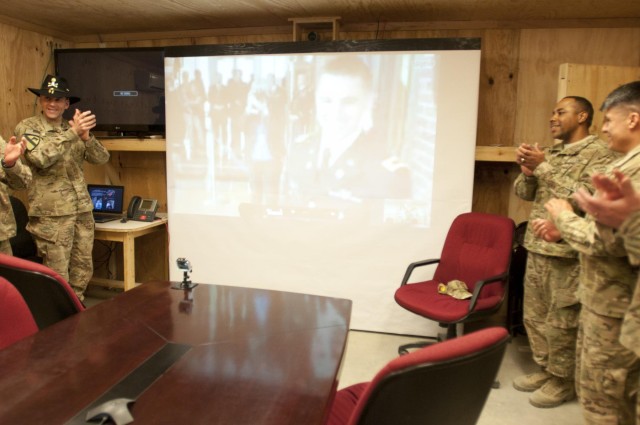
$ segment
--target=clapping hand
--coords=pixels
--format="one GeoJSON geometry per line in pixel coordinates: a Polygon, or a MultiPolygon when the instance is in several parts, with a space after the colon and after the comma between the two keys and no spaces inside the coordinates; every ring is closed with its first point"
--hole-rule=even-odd
{"type": "Polygon", "coordinates": [[[96,118],[91,111],[86,111],[82,112],[78,109],[76,109],[73,119],[68,122],[76,134],[85,142],[89,140],[90,136],[89,134],[90,130],[94,128],[96,124],[96,118]]]}
{"type": "Polygon", "coordinates": [[[3,161],[5,165],[9,167],[13,166],[18,159],[24,152],[26,148],[26,140],[23,136],[18,143],[16,136],[12,136],[7,144],[6,143],[4,154],[3,161]]]}

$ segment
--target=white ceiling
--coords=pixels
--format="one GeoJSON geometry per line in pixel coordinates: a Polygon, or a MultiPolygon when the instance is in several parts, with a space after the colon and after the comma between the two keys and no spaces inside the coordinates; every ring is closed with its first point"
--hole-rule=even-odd
{"type": "Polygon", "coordinates": [[[575,21],[588,20],[590,25],[613,20],[625,21],[625,26],[637,26],[640,18],[640,0],[341,0],[130,0],[4,0],[0,6],[0,22],[70,39],[95,35],[141,32],[190,31],[196,30],[277,26],[291,25],[288,18],[319,17],[340,17],[342,25],[358,23],[426,21],[448,22],[453,21],[486,21],[498,25],[513,26],[513,21],[519,22],[519,26],[530,24],[536,26],[541,21],[563,21],[576,27],[575,21]]]}

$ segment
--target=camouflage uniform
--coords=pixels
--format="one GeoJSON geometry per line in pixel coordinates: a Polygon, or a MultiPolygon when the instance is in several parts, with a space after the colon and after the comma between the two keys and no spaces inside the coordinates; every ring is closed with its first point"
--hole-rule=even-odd
{"type": "MultiPolygon", "coordinates": [[[[576,382],[579,387],[579,395],[587,424],[632,424],[634,420],[635,400],[639,376],[640,362],[633,351],[627,349],[619,342],[623,317],[629,306],[637,281],[637,270],[629,263],[623,241],[619,232],[595,222],[592,217],[581,218],[569,211],[562,211],[555,222],[565,241],[580,252],[581,271],[578,297],[582,305],[577,350],[576,382]]],[[[620,160],[609,166],[608,171],[619,169],[631,179],[635,187],[640,187],[640,147],[636,147],[620,160]]]]}
{"type": "MultiPolygon", "coordinates": [[[[8,193],[7,187],[17,190],[24,189],[30,184],[32,177],[30,169],[25,166],[19,158],[14,165],[8,168],[0,167],[0,252],[11,255],[12,253],[9,239],[16,235],[16,224],[8,193]]],[[[6,141],[0,137],[0,158],[4,158],[4,153],[6,141]]]]}
{"type": "Polygon", "coordinates": [[[26,133],[37,135],[35,143],[29,145],[25,154],[26,163],[32,168],[33,182],[29,189],[29,223],[27,228],[32,234],[45,264],[56,271],[67,280],[81,299],[93,272],[92,255],[94,232],[94,222],[91,212],[93,208],[83,173],[83,164],[85,160],[92,164],[105,164],[109,158],[109,153],[93,135],[86,143],[73,131],[68,123],[63,119],[61,125],[55,126],[48,122],[44,116],[40,114],[23,120],[16,126],[15,133],[17,137],[26,133]]]}
{"type": "MultiPolygon", "coordinates": [[[[631,304],[624,317],[621,331],[620,342],[627,348],[633,351],[640,358],[640,290],[638,290],[638,282],[635,289],[631,304]]],[[[635,213],[625,221],[619,230],[620,235],[623,237],[625,248],[627,252],[630,263],[634,266],[640,265],[640,212],[635,213]]],[[[636,424],[640,425],[640,397],[637,397],[636,414],[636,424]]]]}
{"type": "MultiPolygon", "coordinates": [[[[575,346],[578,326],[579,304],[575,294],[578,285],[579,263],[576,252],[565,242],[551,243],[535,236],[530,224],[525,235],[524,245],[528,251],[524,288],[524,322],[535,361],[551,374],[563,378],[573,379],[575,370],[575,346]]],[[[538,218],[547,219],[548,215],[543,205],[551,198],[568,199],[581,186],[593,191],[590,176],[597,171],[602,171],[615,157],[596,136],[589,136],[582,140],[568,144],[563,142],[554,144],[545,153],[545,161],[536,167],[532,176],[519,175],[515,182],[515,192],[520,198],[533,202],[529,223],[538,218]]]]}

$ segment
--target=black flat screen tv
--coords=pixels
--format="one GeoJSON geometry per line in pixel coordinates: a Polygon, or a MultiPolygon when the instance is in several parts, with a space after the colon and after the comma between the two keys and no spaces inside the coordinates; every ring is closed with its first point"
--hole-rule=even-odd
{"type": "Polygon", "coordinates": [[[66,113],[64,118],[71,119],[76,108],[82,111],[90,110],[96,115],[97,124],[94,130],[106,132],[111,136],[140,137],[165,134],[164,48],[96,48],[94,49],[56,49],[54,53],[56,74],[67,79],[73,95],[80,97],[81,101],[72,105],[66,113]]]}

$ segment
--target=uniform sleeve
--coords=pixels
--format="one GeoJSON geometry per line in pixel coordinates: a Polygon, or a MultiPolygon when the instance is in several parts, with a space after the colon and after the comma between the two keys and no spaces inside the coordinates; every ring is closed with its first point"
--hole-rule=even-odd
{"type": "MultiPolygon", "coordinates": [[[[30,168],[23,163],[19,157],[13,166],[8,168],[0,167],[0,181],[8,186],[12,189],[17,190],[26,189],[31,182],[32,176],[30,168]]],[[[4,152],[6,144],[5,140],[0,137],[0,157],[4,157],[4,152]]]]}
{"type": "Polygon", "coordinates": [[[623,238],[625,247],[630,261],[633,265],[640,265],[640,210],[627,218],[620,228],[619,232],[623,238]]]}
{"type": "MultiPolygon", "coordinates": [[[[39,169],[44,169],[48,168],[57,162],[62,158],[65,149],[64,142],[60,137],[40,137],[38,144],[31,149],[26,151],[24,156],[33,166],[39,169]]],[[[20,137],[28,130],[19,123],[14,132],[15,137],[20,137]]]]}
{"type": "Polygon", "coordinates": [[[527,201],[534,201],[537,190],[538,184],[538,179],[533,176],[527,176],[522,172],[516,179],[514,185],[516,195],[520,198],[527,201]]]}
{"type": "Polygon", "coordinates": [[[576,160],[580,159],[584,161],[584,166],[578,178],[570,173],[565,174],[554,172],[553,168],[548,162],[544,162],[534,169],[534,175],[539,179],[544,182],[551,192],[552,197],[568,200],[577,211],[577,206],[570,196],[580,188],[584,188],[590,193],[595,192],[590,177],[597,172],[604,172],[608,164],[613,160],[613,156],[606,149],[598,149],[593,151],[589,157],[575,156],[576,160]]]}
{"type": "Polygon", "coordinates": [[[2,168],[3,173],[2,180],[4,183],[8,185],[11,189],[18,190],[26,189],[31,182],[32,178],[32,174],[30,168],[23,163],[19,158],[12,167],[8,168],[2,168]]]}
{"type": "Polygon", "coordinates": [[[108,150],[97,140],[92,133],[90,140],[86,142],[85,147],[86,147],[85,154],[85,160],[91,164],[100,165],[105,163],[110,159],[110,154],[108,150]]]}
{"type": "Polygon", "coordinates": [[[622,239],[613,229],[601,225],[590,219],[581,217],[571,211],[562,211],[555,220],[554,222],[561,234],[563,240],[569,244],[575,250],[586,255],[622,257],[626,255],[622,239]]]}

